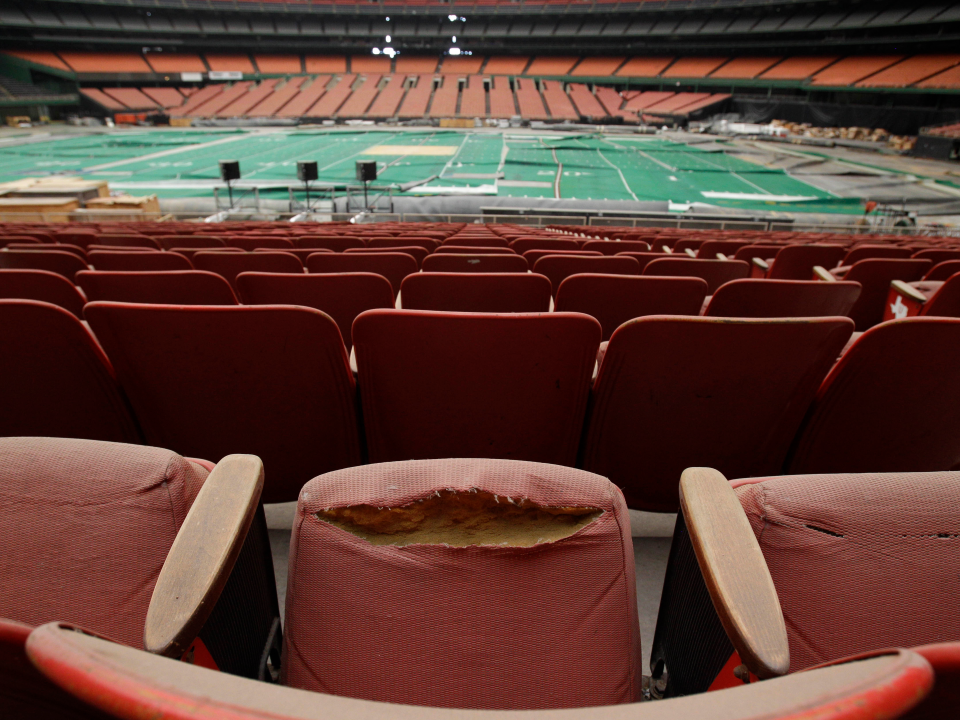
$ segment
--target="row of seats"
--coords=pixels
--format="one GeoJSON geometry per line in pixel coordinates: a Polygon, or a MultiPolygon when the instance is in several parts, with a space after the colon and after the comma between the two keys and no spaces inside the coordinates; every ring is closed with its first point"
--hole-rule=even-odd
{"type": "Polygon", "coordinates": [[[627,506],[616,485],[598,474],[518,460],[458,459],[417,460],[345,469],[315,477],[297,495],[282,629],[259,493],[273,466],[250,454],[233,454],[214,464],[158,448],[55,438],[2,438],[0,442],[0,480],[19,500],[0,505],[0,566],[7,591],[0,596],[0,702],[17,717],[74,719],[163,717],[312,718],[377,718],[426,712],[408,706],[497,710],[580,708],[640,718],[818,718],[822,720],[950,717],[960,696],[960,621],[956,613],[956,533],[958,495],[960,472],[819,475],[732,479],[710,468],[690,468],[681,475],[682,507],[673,539],[652,647],[650,689],[667,700],[639,705],[644,693],[635,573],[627,506]]]}

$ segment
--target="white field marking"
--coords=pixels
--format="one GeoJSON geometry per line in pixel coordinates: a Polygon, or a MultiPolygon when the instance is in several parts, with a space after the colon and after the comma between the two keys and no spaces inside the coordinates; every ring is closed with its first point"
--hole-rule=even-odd
{"type": "Polygon", "coordinates": [[[560,163],[556,154],[556,147],[551,148],[553,159],[557,165],[557,169],[554,181],[554,194],[556,199],[561,198],[560,189],[560,181],[563,170],[563,165],[560,163]]]}
{"type": "MultiPolygon", "coordinates": [[[[447,170],[451,168],[453,164],[457,159],[464,146],[469,142],[473,134],[469,133],[465,133],[465,137],[461,142],[456,151],[444,166],[438,174],[438,177],[443,178],[447,170]]],[[[435,136],[435,133],[430,136],[435,136]]]]}
{"type": "MultiPolygon", "coordinates": [[[[333,167],[343,162],[347,161],[356,157],[364,153],[363,149],[346,157],[324,166],[318,169],[318,172],[322,172],[333,167]]],[[[367,130],[361,138],[371,133],[367,130]]],[[[393,137],[397,137],[398,133],[392,133],[393,137]]]]}
{"type": "Polygon", "coordinates": [[[639,200],[628,184],[620,168],[604,156],[601,150],[597,148],[598,155],[609,165],[615,169],[628,192],[635,201],[639,200]]]}
{"type": "Polygon", "coordinates": [[[720,165],[712,162],[709,160],[698,155],[697,158],[703,162],[713,166],[719,170],[726,172],[746,184],[758,190],[765,195],[772,195],[771,193],[762,187],[744,178],[734,171],[724,168],[720,165]]]}
{"type": "Polygon", "coordinates": [[[422,145],[379,145],[371,147],[362,152],[366,155],[392,155],[405,156],[412,155],[435,156],[442,156],[455,155],[460,146],[426,146],[422,145]]]}
{"type": "Polygon", "coordinates": [[[137,157],[89,167],[83,169],[84,172],[91,172],[108,169],[131,163],[154,159],[188,151],[192,152],[203,149],[244,139],[251,137],[251,134],[244,133],[236,136],[200,144],[184,146],[137,157]]]}
{"type": "Polygon", "coordinates": [[[756,200],[780,202],[798,202],[816,200],[817,196],[783,195],[776,195],[765,192],[763,193],[747,193],[714,191],[700,191],[704,197],[722,199],[756,200]]]}

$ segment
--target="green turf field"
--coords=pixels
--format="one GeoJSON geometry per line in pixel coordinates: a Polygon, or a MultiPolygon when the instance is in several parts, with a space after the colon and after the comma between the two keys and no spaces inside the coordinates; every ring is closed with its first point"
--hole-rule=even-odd
{"type": "Polygon", "coordinates": [[[705,149],[653,136],[542,135],[492,131],[279,130],[143,130],[68,138],[0,148],[0,182],[59,172],[109,180],[112,188],[136,194],[155,193],[162,197],[208,196],[220,184],[218,160],[239,159],[243,176],[240,187],[258,186],[265,193],[286,193],[289,186],[299,187],[295,164],[304,159],[318,162],[320,177],[317,187],[355,185],[355,161],[377,160],[379,177],[375,185],[417,195],[462,194],[519,197],[695,202],[754,210],[837,212],[861,212],[858,200],[838,199],[776,169],[768,169],[717,149],[716,143],[705,149]]]}

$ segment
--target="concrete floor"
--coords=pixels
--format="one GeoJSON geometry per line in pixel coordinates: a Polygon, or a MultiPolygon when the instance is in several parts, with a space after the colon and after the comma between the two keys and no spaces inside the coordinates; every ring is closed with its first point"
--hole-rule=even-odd
{"type": "MultiPolygon", "coordinates": [[[[659,514],[630,511],[637,585],[637,598],[643,653],[643,666],[645,674],[649,672],[649,655],[655,629],[662,587],[676,515],[670,514],[659,514]]],[[[265,506],[281,613],[283,618],[288,570],[288,554],[296,502],[265,506]]]]}

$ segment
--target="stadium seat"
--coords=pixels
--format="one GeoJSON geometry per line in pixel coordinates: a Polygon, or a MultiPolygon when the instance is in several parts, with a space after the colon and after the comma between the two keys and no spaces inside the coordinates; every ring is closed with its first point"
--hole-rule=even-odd
{"type": "MultiPolygon", "coordinates": [[[[897,280],[908,282],[920,280],[932,264],[930,260],[879,258],[869,258],[857,262],[842,275],[843,281],[858,282],[862,287],[861,293],[849,314],[856,324],[856,331],[862,332],[881,322],[883,318],[891,281],[897,280]]],[[[819,272],[819,277],[826,280],[833,280],[836,276],[832,273],[819,272]]]]}
{"type": "MultiPolygon", "coordinates": [[[[750,263],[752,274],[754,269],[753,261],[755,257],[765,261],[768,266],[770,261],[774,259],[777,255],[786,245],[780,244],[774,244],[755,243],[744,245],[737,249],[732,258],[735,260],[741,260],[750,263]]],[[[766,270],[759,272],[757,276],[763,278],[766,274],[766,270]]],[[[802,279],[809,279],[809,277],[802,279]]]]}
{"type": "Polygon", "coordinates": [[[86,262],[87,255],[86,251],[78,246],[63,244],[33,244],[18,242],[11,243],[6,246],[8,250],[42,251],[65,252],[70,252],[86,262]]]}
{"type": "Polygon", "coordinates": [[[549,280],[541,275],[524,272],[520,273],[474,272],[461,273],[424,272],[406,276],[401,287],[402,308],[409,310],[423,310],[459,312],[520,313],[550,312],[551,286],[549,280]]]}
{"type": "Polygon", "coordinates": [[[893,281],[887,298],[883,321],[916,316],[947,317],[960,318],[960,272],[945,281],[920,281],[907,284],[900,281],[893,281]]]}
{"type": "MultiPolygon", "coordinates": [[[[7,247],[11,245],[31,246],[36,245],[40,245],[43,241],[29,235],[21,235],[5,233],[0,238],[0,248],[7,247]]],[[[19,249],[26,249],[24,246],[19,249]]]]}
{"type": "Polygon", "coordinates": [[[93,246],[108,247],[118,247],[129,248],[136,247],[159,250],[161,249],[160,243],[148,236],[136,234],[108,234],[102,233],[97,235],[95,242],[88,245],[88,249],[93,246]]]}
{"type": "Polygon", "coordinates": [[[192,262],[195,255],[200,252],[211,253],[224,253],[243,254],[247,252],[240,248],[228,247],[224,246],[222,247],[201,248],[179,247],[174,247],[169,251],[182,255],[192,262]]]}
{"type": "Polygon", "coordinates": [[[604,255],[616,255],[625,252],[647,252],[651,249],[649,244],[644,241],[622,241],[590,240],[583,245],[582,250],[587,251],[597,251],[604,255]]]}
{"type": "Polygon", "coordinates": [[[502,238],[495,236],[469,237],[468,236],[457,236],[446,239],[440,247],[449,246],[472,247],[497,248],[506,249],[508,245],[507,241],[502,238]]]}
{"type": "Polygon", "coordinates": [[[381,275],[364,272],[333,274],[316,274],[296,275],[280,273],[261,273],[252,272],[239,274],[237,283],[243,303],[247,305],[297,305],[315,308],[329,315],[336,323],[348,352],[352,347],[352,324],[358,315],[367,310],[394,307],[393,292],[389,282],[381,275]]]}
{"type": "Polygon", "coordinates": [[[649,262],[644,268],[642,274],[649,276],[697,277],[706,281],[708,286],[707,294],[712,295],[725,283],[735,280],[747,278],[750,272],[750,267],[746,262],[735,260],[722,261],[718,260],[697,259],[686,257],[662,257],[649,262]]]}
{"type": "Polygon", "coordinates": [[[1,250],[0,255],[0,269],[27,269],[44,270],[61,275],[72,281],[76,272],[87,269],[88,265],[76,255],[70,252],[51,250],[1,250]]]}
{"type": "Polygon", "coordinates": [[[924,473],[766,477],[730,481],[711,468],[689,468],[680,480],[682,513],[676,525],[651,655],[653,679],[669,697],[743,684],[735,671],[770,669],[769,659],[776,659],[777,673],[789,671],[792,678],[844,656],[863,657],[890,647],[908,647],[930,661],[936,674],[934,691],[906,717],[913,719],[947,717],[960,697],[960,644],[953,640],[960,630],[952,605],[958,586],[952,543],[930,534],[930,527],[949,527],[956,524],[958,473],[924,473]],[[909,606],[923,606],[924,613],[904,613],[909,606]]]}
{"type": "Polygon", "coordinates": [[[569,465],[574,463],[601,332],[599,322],[584,315],[562,313],[503,315],[376,310],[361,314],[354,323],[353,332],[370,462],[451,457],[478,457],[514,459],[569,465]]]}
{"type": "Polygon", "coordinates": [[[841,262],[841,266],[851,266],[857,262],[864,259],[881,258],[897,258],[899,259],[911,257],[912,253],[911,249],[906,247],[899,247],[891,245],[880,245],[862,244],[856,246],[849,250],[841,262]]]}
{"type": "Polygon", "coordinates": [[[426,258],[423,263],[423,273],[526,273],[529,269],[529,264],[524,257],[514,254],[482,254],[478,248],[478,254],[435,254],[426,258]]]}
{"type": "Polygon", "coordinates": [[[912,257],[916,259],[927,259],[932,261],[935,267],[940,263],[948,261],[960,260],[960,250],[952,249],[927,248],[919,250],[913,253],[912,257]]]}
{"type": "Polygon", "coordinates": [[[362,248],[368,246],[361,238],[355,237],[331,236],[304,236],[295,239],[296,247],[301,248],[308,249],[312,248],[332,250],[333,252],[340,253],[350,248],[362,248]]]}
{"type": "Polygon", "coordinates": [[[440,245],[440,241],[424,237],[404,237],[402,238],[374,238],[369,240],[367,244],[369,248],[373,248],[382,249],[390,251],[394,248],[402,247],[417,246],[424,248],[427,252],[433,252],[440,245]]]}
{"type": "MultiPolygon", "coordinates": [[[[394,253],[403,253],[411,256],[417,261],[418,269],[426,258],[430,254],[428,250],[418,245],[404,246],[405,245],[391,246],[387,251],[394,253]]],[[[343,252],[347,254],[362,253],[372,253],[376,254],[383,253],[386,249],[373,247],[366,247],[362,248],[349,248],[343,252]]],[[[303,253],[310,251],[304,250],[299,251],[303,253]]]]}
{"type": "Polygon", "coordinates": [[[169,448],[191,457],[220,458],[238,449],[257,455],[271,468],[263,494],[264,503],[295,500],[304,482],[321,472],[361,463],[355,404],[355,388],[344,345],[334,320],[313,308],[282,306],[200,307],[92,302],[84,309],[90,325],[114,364],[121,383],[135,411],[148,444],[169,448]]]}
{"type": "Polygon", "coordinates": [[[592,256],[548,255],[539,259],[534,263],[533,272],[542,274],[550,279],[555,295],[564,280],[572,275],[583,274],[640,275],[640,267],[638,262],[633,258],[625,256],[592,256]]]}
{"type": "Polygon", "coordinates": [[[703,314],[713,317],[774,318],[847,316],[860,293],[860,285],[854,282],[825,283],[814,281],[740,279],[729,282],[720,287],[712,297],[703,314]]]}
{"type": "Polygon", "coordinates": [[[672,258],[671,254],[660,252],[629,252],[620,253],[623,257],[633,257],[640,264],[640,274],[642,275],[644,270],[648,264],[654,260],[664,258],[672,258]]]}
{"type": "Polygon", "coordinates": [[[623,275],[575,274],[563,280],[557,292],[555,310],[559,312],[578,312],[591,315],[601,323],[603,341],[608,341],[612,333],[621,325],[631,319],[649,315],[698,315],[706,298],[707,282],[699,278],[682,278],[648,277],[623,275]]]}
{"type": "Polygon", "coordinates": [[[712,260],[717,259],[717,254],[722,254],[726,256],[732,256],[741,248],[750,245],[749,241],[741,240],[708,240],[701,245],[696,253],[696,258],[712,260]]]}
{"type": "Polygon", "coordinates": [[[289,253],[277,252],[247,252],[241,253],[207,252],[197,252],[192,259],[194,267],[198,270],[203,270],[221,275],[229,282],[235,293],[239,294],[236,285],[236,276],[243,272],[261,272],[303,274],[304,266],[297,257],[289,253]]]}
{"type": "Polygon", "coordinates": [[[193,266],[187,258],[174,252],[146,252],[142,253],[134,252],[92,251],[88,255],[89,264],[96,270],[103,271],[151,271],[192,270],[193,266]]]}
{"type": "Polygon", "coordinates": [[[219,237],[211,235],[164,235],[156,238],[164,250],[172,250],[176,248],[193,248],[197,249],[210,248],[225,247],[226,243],[219,237]]]}
{"type": "Polygon", "coordinates": [[[769,268],[764,267],[765,263],[754,261],[755,264],[759,264],[768,279],[789,280],[810,280],[814,278],[813,271],[814,267],[819,266],[830,269],[838,265],[846,253],[846,249],[839,245],[812,245],[787,245],[777,254],[773,263],[769,264],[769,268]]]}
{"type": "MultiPolygon", "coordinates": [[[[960,390],[960,319],[925,317],[885,322],[863,333],[848,349],[824,381],[799,432],[786,467],[787,474],[862,472],[946,471],[960,464],[960,408],[954,400],[960,390]]],[[[862,262],[904,262],[895,260],[871,260],[862,262]]]]}
{"type": "Polygon", "coordinates": [[[511,249],[506,247],[474,246],[475,245],[444,244],[437,248],[434,254],[496,254],[513,255],[517,254],[511,249]]]}
{"type": "Polygon", "coordinates": [[[291,240],[284,237],[274,236],[256,236],[256,237],[237,235],[228,235],[224,239],[227,246],[237,247],[249,252],[259,248],[271,248],[280,251],[293,248],[293,244],[291,240]]]}
{"type": "Polygon", "coordinates": [[[386,252],[382,253],[338,253],[332,254],[320,253],[309,256],[306,265],[308,273],[330,274],[364,272],[374,273],[384,276],[390,283],[395,299],[399,291],[402,281],[406,276],[418,272],[417,261],[411,256],[403,253],[386,252]]]}
{"type": "Polygon", "coordinates": [[[39,301],[52,304],[63,308],[82,320],[82,312],[86,299],[73,283],[58,274],[42,270],[16,270],[0,269],[0,299],[23,299],[39,301]]]}
{"type": "Polygon", "coordinates": [[[97,342],[81,321],[67,310],[48,303],[29,300],[0,300],[0,325],[4,332],[5,351],[0,354],[0,375],[6,379],[0,423],[0,436],[42,436],[101,440],[138,443],[141,437],[120,390],[109,362],[97,342]]]}
{"type": "Polygon", "coordinates": [[[508,246],[517,253],[521,255],[527,251],[536,249],[545,250],[580,250],[580,243],[573,239],[558,238],[526,237],[520,237],[510,242],[508,246]]]}
{"type": "Polygon", "coordinates": [[[81,271],[77,273],[76,282],[83,289],[88,301],[104,301],[182,305],[238,305],[237,299],[229,283],[220,275],[211,272],[196,270],[184,271],[124,272],[81,271]]]}
{"type": "Polygon", "coordinates": [[[586,256],[599,257],[604,254],[596,250],[527,250],[522,255],[531,267],[535,264],[537,260],[548,255],[573,256],[586,256]]]}
{"type": "Polygon", "coordinates": [[[595,381],[583,450],[582,468],[606,477],[623,489],[630,508],[659,512],[676,512],[678,505],[677,484],[683,469],[693,466],[712,466],[735,478],[779,473],[791,443],[811,401],[853,331],[853,323],[844,317],[791,320],[715,319],[654,316],[626,322],[613,333],[595,381]]]}
{"type": "MultiPolygon", "coordinates": [[[[960,260],[948,260],[938,262],[931,268],[926,273],[923,278],[924,281],[944,281],[948,279],[953,275],[960,272],[960,260]]],[[[914,259],[930,259],[917,257],[914,259]]]]}

